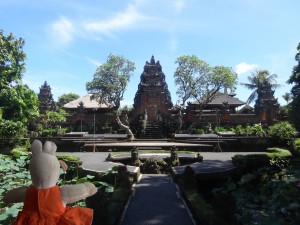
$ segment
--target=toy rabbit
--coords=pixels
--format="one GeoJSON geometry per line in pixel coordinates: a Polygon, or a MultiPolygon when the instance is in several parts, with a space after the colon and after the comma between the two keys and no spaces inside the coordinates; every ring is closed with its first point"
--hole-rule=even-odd
{"type": "Polygon", "coordinates": [[[24,202],[23,210],[19,212],[16,220],[12,225],[89,225],[92,223],[93,213],[92,209],[80,207],[67,207],[66,205],[88,197],[95,194],[97,191],[96,187],[91,183],[85,183],[73,185],[65,185],[61,187],[56,185],[60,172],[60,163],[56,157],[55,154],[57,148],[54,142],[46,141],[44,147],[39,140],[35,140],[31,146],[32,157],[29,164],[29,168],[32,180],[32,186],[28,187],[20,187],[7,192],[4,196],[3,201],[9,203],[24,202]]]}

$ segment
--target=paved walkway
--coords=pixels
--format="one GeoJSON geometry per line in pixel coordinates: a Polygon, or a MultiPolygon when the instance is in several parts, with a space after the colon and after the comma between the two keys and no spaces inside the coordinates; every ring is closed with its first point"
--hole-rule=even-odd
{"type": "Polygon", "coordinates": [[[129,204],[125,212],[121,225],[149,225],[153,224],[158,225],[193,225],[195,224],[186,208],[186,207],[177,190],[175,185],[171,179],[168,175],[153,175],[145,174],[137,185],[135,191],[130,199],[129,204]]]}
{"type": "MultiPolygon", "coordinates": [[[[120,225],[184,225],[194,225],[196,224],[190,215],[186,206],[181,198],[175,185],[169,175],[155,175],[143,174],[141,180],[136,185],[135,190],[130,200],[120,225]]],[[[233,169],[231,158],[236,154],[257,154],[253,152],[233,153],[235,152],[200,152],[204,159],[203,163],[195,163],[190,165],[194,169],[196,173],[205,173],[218,172],[233,169]]],[[[64,154],[70,154],[79,157],[82,162],[85,169],[96,171],[104,171],[118,164],[104,161],[109,152],[81,153],[61,153],[64,154]]],[[[172,168],[176,174],[183,173],[185,166],[172,168]]]]}

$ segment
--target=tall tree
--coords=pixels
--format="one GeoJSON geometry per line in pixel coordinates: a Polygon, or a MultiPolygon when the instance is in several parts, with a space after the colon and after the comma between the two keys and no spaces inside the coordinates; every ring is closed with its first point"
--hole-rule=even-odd
{"type": "Polygon", "coordinates": [[[174,74],[175,83],[177,87],[176,93],[181,100],[182,106],[185,106],[186,101],[191,98],[193,98],[198,95],[197,86],[202,86],[198,84],[202,84],[205,82],[202,78],[206,76],[210,73],[211,69],[208,63],[200,59],[194,55],[188,56],[190,55],[185,55],[177,58],[178,59],[174,62],[178,65],[174,74]]]}
{"type": "Polygon", "coordinates": [[[286,92],[283,96],[282,94],[283,99],[287,102],[287,105],[292,99],[292,97],[290,93],[286,92]]]}
{"type": "Polygon", "coordinates": [[[2,90],[10,85],[17,82],[21,80],[23,72],[25,71],[25,65],[24,61],[26,60],[26,55],[23,50],[23,47],[25,43],[24,39],[20,38],[18,39],[11,33],[5,37],[3,30],[0,30],[0,90],[2,90]]]}
{"type": "MultiPolygon", "coordinates": [[[[203,109],[216,95],[220,91],[227,88],[232,89],[235,87],[237,79],[237,74],[230,68],[222,66],[210,67],[209,64],[195,56],[184,55],[179,57],[176,62],[178,65],[174,74],[175,82],[177,89],[177,94],[181,101],[182,106],[184,107],[187,100],[192,99],[197,101],[199,106],[198,113],[199,119],[203,109]]],[[[198,122],[196,118],[187,130],[188,133],[192,128],[192,127],[198,122]]]]}
{"type": "Polygon", "coordinates": [[[123,99],[124,93],[131,78],[135,69],[134,63],[127,59],[122,56],[114,55],[110,53],[105,63],[99,66],[96,71],[91,82],[86,82],[86,87],[89,92],[93,94],[92,98],[97,100],[101,104],[105,104],[109,106],[113,110],[116,112],[116,119],[119,125],[122,127],[134,138],[134,136],[129,127],[123,124],[120,119],[117,111],[120,107],[121,102],[123,99]]]}
{"type": "Polygon", "coordinates": [[[270,88],[275,89],[281,86],[280,84],[277,84],[276,77],[277,79],[277,75],[275,74],[270,74],[269,71],[265,70],[257,70],[251,74],[248,78],[249,83],[242,83],[240,84],[251,90],[253,90],[247,101],[247,105],[251,103],[257,98],[259,90],[261,90],[262,86],[266,84],[272,85],[270,86],[272,87],[270,88]]]}
{"type": "Polygon", "coordinates": [[[70,102],[79,98],[80,96],[78,94],[72,93],[67,93],[69,94],[64,94],[59,97],[57,102],[57,106],[62,107],[66,104],[70,102]]]}
{"type": "Polygon", "coordinates": [[[292,74],[288,80],[287,83],[292,84],[294,85],[291,90],[292,98],[293,99],[291,103],[289,104],[291,105],[290,112],[290,118],[298,129],[300,129],[300,113],[299,115],[300,109],[300,42],[297,47],[297,51],[298,51],[296,54],[295,59],[297,63],[293,68],[292,74]]]}
{"type": "Polygon", "coordinates": [[[226,67],[222,66],[210,67],[209,64],[195,56],[184,55],[177,58],[176,62],[178,65],[174,74],[175,82],[177,89],[177,94],[181,100],[182,106],[185,106],[186,100],[193,99],[198,101],[200,107],[202,108],[214,98],[217,92],[218,92],[222,89],[227,88],[231,89],[236,85],[237,75],[231,68],[226,67]]]}
{"type": "Polygon", "coordinates": [[[22,84],[19,84],[12,87],[3,89],[0,93],[0,103],[2,106],[2,119],[15,121],[19,121],[25,124],[27,124],[34,121],[39,114],[39,107],[38,109],[39,104],[37,94],[27,86],[22,84]]]}
{"type": "Polygon", "coordinates": [[[11,32],[7,37],[1,29],[0,32],[0,108],[2,120],[3,119],[15,121],[19,121],[23,123],[27,123],[33,120],[38,114],[38,103],[36,94],[27,86],[22,84],[22,76],[25,69],[25,65],[26,55],[23,49],[25,42],[22,38],[16,38],[11,32]]]}

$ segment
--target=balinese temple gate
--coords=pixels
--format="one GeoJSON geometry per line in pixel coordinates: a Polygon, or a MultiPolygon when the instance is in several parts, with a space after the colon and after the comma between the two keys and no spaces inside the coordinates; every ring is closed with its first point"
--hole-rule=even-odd
{"type": "Polygon", "coordinates": [[[155,61],[154,56],[151,57],[150,64],[147,60],[146,62],[143,73],[141,74],[140,81],[134,100],[133,109],[133,118],[131,127],[135,127],[135,131],[138,138],[161,138],[165,137],[169,135],[168,124],[170,113],[169,109],[171,109],[173,105],[166,81],[165,80],[165,75],[162,71],[162,68],[159,61],[155,61]]]}

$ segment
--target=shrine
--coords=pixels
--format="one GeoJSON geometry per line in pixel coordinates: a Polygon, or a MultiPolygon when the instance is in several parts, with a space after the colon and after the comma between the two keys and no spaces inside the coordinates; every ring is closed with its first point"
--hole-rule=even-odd
{"type": "Polygon", "coordinates": [[[165,80],[165,75],[162,70],[162,68],[159,61],[155,61],[154,56],[152,56],[149,64],[147,60],[140,78],[140,82],[138,86],[138,89],[135,95],[133,107],[133,118],[132,127],[136,127],[135,131],[139,137],[160,138],[166,135],[167,123],[168,118],[170,115],[169,109],[173,106],[167,84],[165,80]]]}
{"type": "Polygon", "coordinates": [[[39,110],[41,114],[43,114],[47,111],[55,110],[55,103],[53,99],[53,96],[51,92],[51,88],[50,85],[48,85],[46,81],[45,81],[43,85],[40,87],[40,91],[38,95],[38,99],[40,103],[39,106],[39,110]]]}
{"type": "MultiPolygon", "coordinates": [[[[155,60],[153,55],[149,63],[147,60],[140,76],[140,81],[134,98],[133,109],[122,113],[119,117],[125,126],[129,126],[136,138],[145,139],[158,139],[169,138],[178,133],[193,132],[188,128],[193,127],[195,130],[210,127],[222,126],[226,128],[230,128],[239,125],[255,124],[259,123],[272,124],[278,119],[279,105],[270,84],[265,83],[257,90],[258,98],[253,108],[236,97],[235,93],[227,93],[227,91],[217,93],[215,97],[200,110],[201,99],[190,103],[184,108],[178,105],[173,105],[170,94],[160,62],[155,60]]],[[[94,100],[90,99],[91,94],[86,95],[63,106],[69,114],[68,123],[73,125],[73,131],[83,131],[105,133],[114,133],[123,134],[127,132],[120,128],[114,121],[110,119],[110,108],[106,105],[100,105],[94,100]]],[[[46,82],[41,88],[41,92],[39,98],[48,96],[48,100],[43,100],[44,108],[51,107],[50,88],[46,82]]]]}
{"type": "Polygon", "coordinates": [[[271,85],[270,84],[265,82],[262,86],[263,87],[258,88],[257,93],[258,97],[257,98],[254,106],[255,114],[259,116],[260,120],[264,123],[270,124],[278,120],[279,110],[279,104],[277,100],[276,98],[275,100],[274,93],[275,91],[271,89],[271,85]]]}

